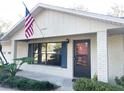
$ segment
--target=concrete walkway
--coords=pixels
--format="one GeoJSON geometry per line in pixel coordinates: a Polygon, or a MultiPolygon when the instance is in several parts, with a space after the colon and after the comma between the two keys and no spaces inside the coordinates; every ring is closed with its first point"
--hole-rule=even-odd
{"type": "Polygon", "coordinates": [[[72,84],[73,86],[73,83],[71,79],[61,77],[57,76],[50,75],[46,74],[33,72],[27,71],[20,71],[16,74],[19,76],[21,76],[33,79],[43,81],[48,81],[54,84],[55,84],[60,86],[62,86],[55,90],[58,91],[73,91],[72,84]]]}
{"type": "Polygon", "coordinates": [[[7,88],[0,86],[0,91],[18,91],[15,89],[7,88]]]}

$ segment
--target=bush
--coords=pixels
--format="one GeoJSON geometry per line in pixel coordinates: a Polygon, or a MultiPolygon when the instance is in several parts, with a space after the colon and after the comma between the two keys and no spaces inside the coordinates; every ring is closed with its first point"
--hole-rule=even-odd
{"type": "Polygon", "coordinates": [[[124,87],[124,76],[119,77],[121,78],[116,77],[115,80],[116,84],[121,86],[124,87]]]}
{"type": "Polygon", "coordinates": [[[79,91],[120,91],[124,90],[124,88],[123,88],[120,86],[111,85],[107,83],[100,82],[88,79],[84,78],[77,80],[76,81],[74,84],[74,90],[79,91]]]}
{"type": "Polygon", "coordinates": [[[95,73],[92,80],[97,81],[98,79],[98,77],[96,73],[95,73]]]}
{"type": "Polygon", "coordinates": [[[6,81],[8,79],[9,75],[8,71],[5,70],[3,66],[0,66],[0,82],[1,84],[5,82],[3,81],[6,81]]]}
{"type": "Polygon", "coordinates": [[[20,90],[27,90],[38,91],[49,90],[53,90],[55,88],[53,84],[52,84],[47,81],[39,81],[35,80],[22,77],[16,76],[12,79],[10,79],[3,83],[5,84],[3,85],[7,85],[12,88],[16,88],[20,90]]]}

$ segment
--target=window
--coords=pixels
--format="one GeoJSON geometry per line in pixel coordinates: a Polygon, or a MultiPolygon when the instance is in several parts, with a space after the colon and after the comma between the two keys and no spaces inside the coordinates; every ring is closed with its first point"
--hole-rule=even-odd
{"type": "Polygon", "coordinates": [[[47,58],[47,62],[46,60],[47,63],[45,64],[52,65],[62,65],[60,64],[61,58],[61,54],[60,56],[61,48],[61,43],[48,43],[47,46],[47,54],[46,52],[47,58]]]}
{"type": "Polygon", "coordinates": [[[60,43],[32,43],[34,44],[29,44],[29,57],[33,57],[34,59],[34,64],[42,64],[49,65],[60,66],[61,64],[61,52],[62,44],[60,43]]]}

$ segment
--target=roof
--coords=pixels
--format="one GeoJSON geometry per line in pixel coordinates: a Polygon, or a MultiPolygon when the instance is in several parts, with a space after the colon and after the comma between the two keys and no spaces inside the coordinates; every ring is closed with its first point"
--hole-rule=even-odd
{"type": "MultiPolygon", "coordinates": [[[[77,15],[82,17],[86,17],[99,20],[111,23],[122,25],[124,25],[124,19],[122,18],[109,16],[100,14],[93,13],[84,11],[80,11],[72,9],[66,8],[55,6],[53,6],[45,4],[40,3],[38,4],[30,11],[31,13],[34,17],[39,14],[42,10],[47,9],[61,12],[70,14],[77,15]]],[[[24,26],[24,18],[23,18],[18,22],[8,31],[7,32],[1,39],[4,40],[2,39],[6,39],[10,37],[17,31],[24,26]]]]}

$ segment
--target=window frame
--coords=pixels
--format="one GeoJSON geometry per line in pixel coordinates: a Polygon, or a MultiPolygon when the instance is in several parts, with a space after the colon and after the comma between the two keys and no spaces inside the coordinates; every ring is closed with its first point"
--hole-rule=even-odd
{"type": "Polygon", "coordinates": [[[63,56],[61,55],[61,51],[62,51],[62,42],[42,42],[42,43],[30,43],[30,45],[32,46],[32,52],[33,54],[29,54],[33,56],[29,56],[29,57],[33,57],[34,58],[34,54],[38,54],[38,60],[37,60],[37,63],[34,62],[32,64],[36,64],[36,65],[45,65],[45,66],[56,66],[56,67],[61,67],[61,64],[62,62],[61,61],[63,61],[61,60],[61,56],[63,56]],[[59,53],[59,56],[60,56],[59,62],[60,60],[59,65],[46,64],[49,63],[47,61],[48,60],[47,58],[48,58],[48,55],[47,55],[48,53],[47,52],[49,52],[47,51],[48,49],[47,49],[48,47],[47,47],[49,43],[60,43],[61,44],[61,46],[60,46],[61,48],[60,48],[60,53],[59,53]],[[44,54],[42,53],[42,44],[45,44],[45,51],[44,52],[45,52],[45,64],[42,63],[42,54],[44,54]],[[34,53],[34,46],[35,46],[35,44],[38,44],[38,53],[34,53]],[[41,48],[40,51],[39,51],[39,45],[40,45],[40,48],[41,48]],[[39,52],[40,52],[40,53],[39,52]]]}

